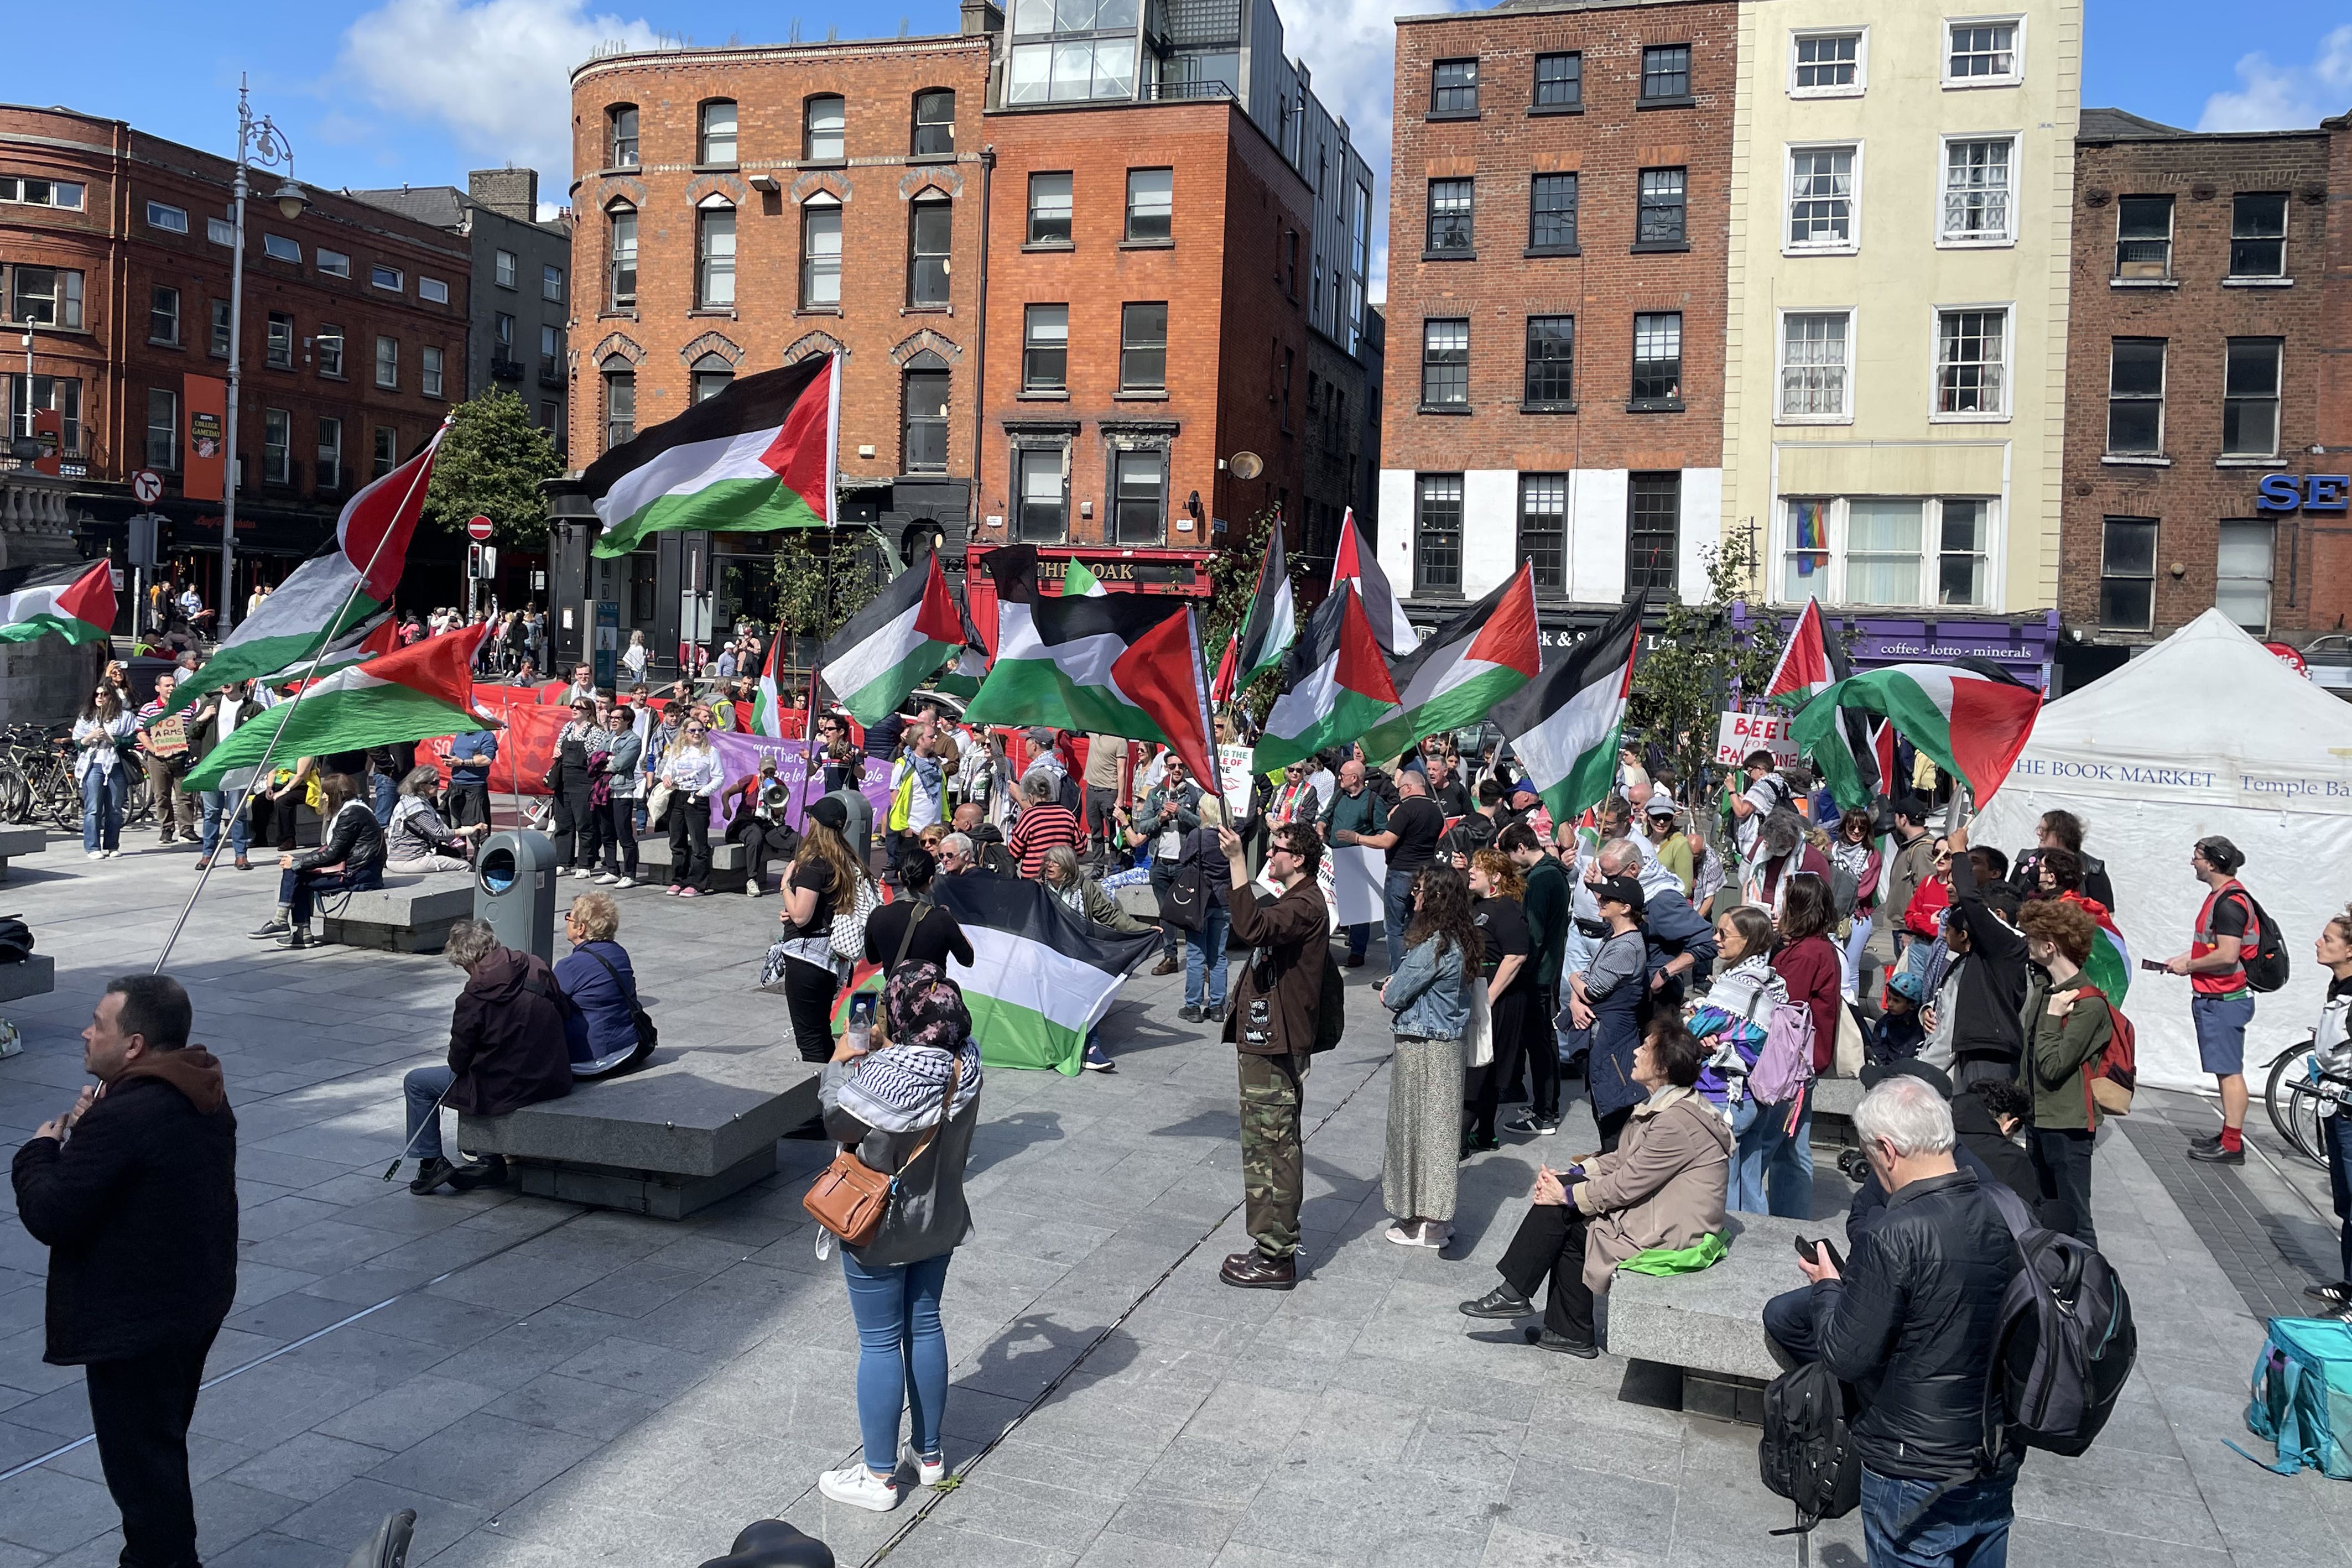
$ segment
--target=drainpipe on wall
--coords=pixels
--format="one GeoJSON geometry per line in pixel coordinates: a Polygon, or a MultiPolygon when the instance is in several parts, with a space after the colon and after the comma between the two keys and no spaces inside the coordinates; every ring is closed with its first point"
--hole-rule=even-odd
{"type": "Polygon", "coordinates": [[[982,233],[975,330],[976,334],[973,401],[972,475],[970,496],[971,508],[967,527],[967,546],[979,530],[983,514],[982,457],[984,422],[986,327],[992,187],[996,158],[992,145],[984,145],[980,154],[982,180],[981,215],[982,233]]]}

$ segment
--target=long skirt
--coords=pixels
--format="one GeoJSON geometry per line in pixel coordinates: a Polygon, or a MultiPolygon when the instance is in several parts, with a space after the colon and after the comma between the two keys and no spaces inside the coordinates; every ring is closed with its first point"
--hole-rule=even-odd
{"type": "Polygon", "coordinates": [[[1394,1043],[1381,1184],[1387,1211],[1399,1218],[1450,1221],[1455,1211],[1463,1112],[1464,1070],[1460,1042],[1399,1037],[1394,1043]]]}

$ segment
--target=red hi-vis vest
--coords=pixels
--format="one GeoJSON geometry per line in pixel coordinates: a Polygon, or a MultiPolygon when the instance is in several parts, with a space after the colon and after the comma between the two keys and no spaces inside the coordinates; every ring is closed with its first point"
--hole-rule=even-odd
{"type": "MultiPolygon", "coordinates": [[[[2218,946],[2212,928],[2212,914],[2221,899],[2235,895],[2246,909],[2246,927],[2241,938],[2241,954],[2253,951],[2260,936],[2260,925],[2252,898],[2233,878],[2210,894],[2201,905],[2190,954],[2192,960],[2214,952],[2218,946]]],[[[2242,963],[2225,970],[2194,973],[2190,977],[2194,993],[2211,996],[2226,996],[2249,988],[2242,963]]]]}

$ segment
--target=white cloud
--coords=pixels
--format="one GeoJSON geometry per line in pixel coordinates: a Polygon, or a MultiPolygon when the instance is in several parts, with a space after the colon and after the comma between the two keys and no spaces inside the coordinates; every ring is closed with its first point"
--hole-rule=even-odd
{"type": "Polygon", "coordinates": [[[2352,24],[2336,28],[2321,39],[2311,64],[2281,66],[2259,51],[2241,57],[2235,66],[2241,90],[2212,94],[2207,101],[2196,129],[2210,131],[2258,131],[2312,127],[2326,115],[2342,112],[2346,98],[2352,93],[2352,24]]]}
{"type": "Polygon", "coordinates": [[[647,48],[656,43],[655,30],[645,21],[587,13],[587,0],[388,0],[346,29],[335,76],[359,99],[385,113],[436,125],[471,159],[537,168],[547,184],[561,192],[571,181],[570,72],[603,44],[647,48]]]}

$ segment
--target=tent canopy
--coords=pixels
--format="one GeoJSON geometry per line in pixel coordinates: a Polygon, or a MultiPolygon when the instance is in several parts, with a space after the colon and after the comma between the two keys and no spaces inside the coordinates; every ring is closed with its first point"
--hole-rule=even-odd
{"type": "MultiPolygon", "coordinates": [[[[2158,960],[2187,951],[2206,890],[2188,867],[2192,845],[2207,834],[2227,836],[2247,857],[2240,877],[2278,925],[2292,972],[2287,988],[2259,998],[2247,1042],[2246,1071],[2259,1097],[2268,1061],[2311,1032],[2328,978],[2311,956],[2319,929],[2352,900],[2352,706],[2290,670],[2220,612],[2212,609],[2150,651],[2089,685],[2048,705],[2005,785],[1971,824],[1971,840],[2018,853],[2033,845],[2039,816],[2053,808],[2073,811],[2085,823],[2085,852],[2105,861],[2116,894],[2116,918],[2136,958],[2158,960]]],[[[2125,1009],[2137,1027],[2142,1081],[2168,1088],[2211,1088],[2200,1063],[2183,978],[2136,973],[2125,1009]]]]}

